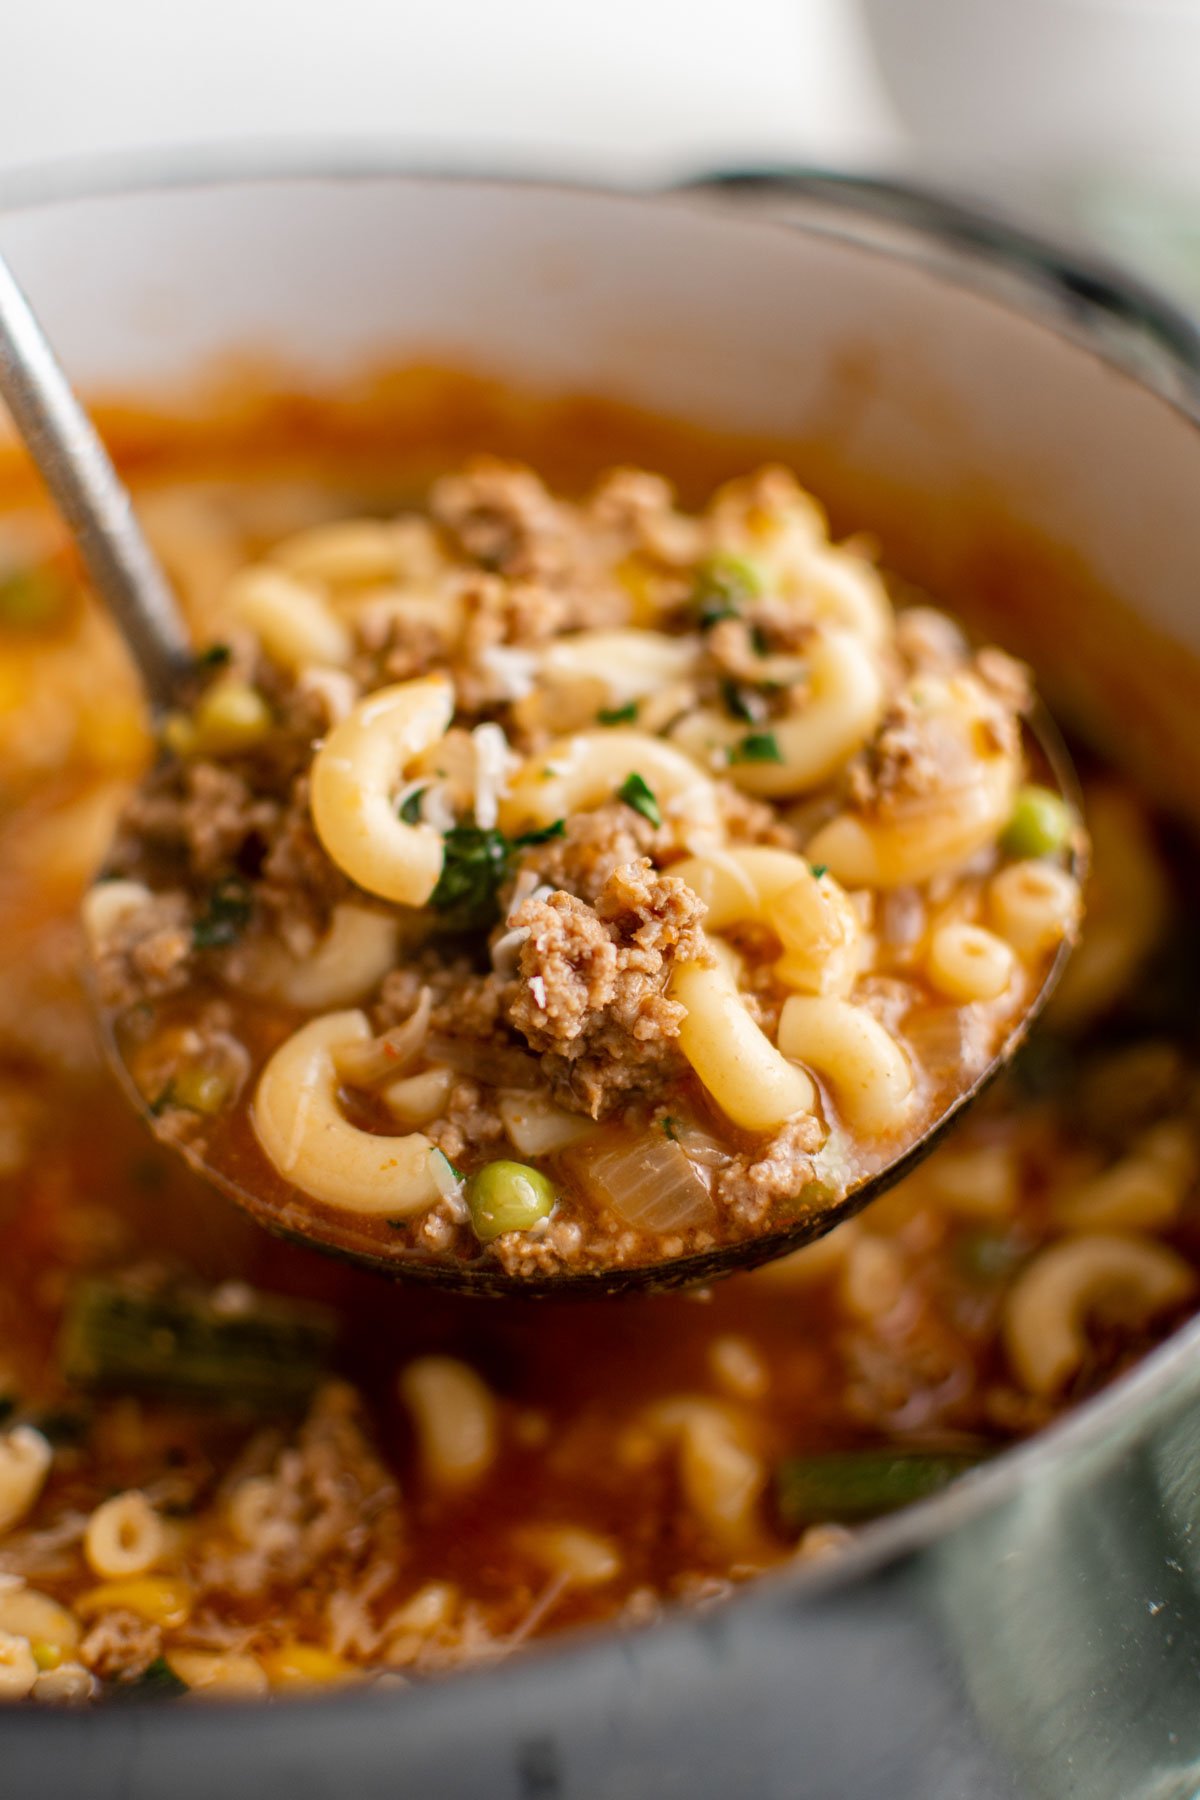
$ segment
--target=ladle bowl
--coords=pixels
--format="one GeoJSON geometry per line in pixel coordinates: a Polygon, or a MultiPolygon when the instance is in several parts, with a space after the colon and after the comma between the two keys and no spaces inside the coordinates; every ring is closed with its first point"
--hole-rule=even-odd
{"type": "MultiPolygon", "coordinates": [[[[187,634],[167,581],[138,525],[131,500],[9,268],[0,257],[0,394],[75,539],[90,577],[125,640],[155,715],[166,711],[194,670],[187,634]]],[[[766,1233],[656,1263],[514,1277],[485,1257],[475,1262],[416,1251],[404,1243],[388,1251],[347,1213],[327,1218],[297,1189],[283,1194],[250,1187],[210,1161],[195,1147],[175,1146],[198,1172],[267,1230],[327,1254],[342,1257],[397,1279],[417,1280],[464,1293],[531,1297],[569,1293],[593,1296],[701,1285],[734,1271],[752,1269],[812,1242],[861,1212],[911,1171],[934,1149],[1017,1053],[1056,985],[1071,951],[1064,941],[1051,961],[1039,990],[989,1062],[910,1145],[827,1207],[766,1233]]],[[[1045,708],[1039,708],[1028,729],[1051,784],[1078,810],[1078,786],[1069,754],[1045,708]]],[[[90,983],[105,1049],[126,1094],[153,1129],[154,1116],[125,1063],[113,1028],[90,983]]],[[[1071,871],[1082,882],[1087,852],[1077,845],[1071,871]]]]}

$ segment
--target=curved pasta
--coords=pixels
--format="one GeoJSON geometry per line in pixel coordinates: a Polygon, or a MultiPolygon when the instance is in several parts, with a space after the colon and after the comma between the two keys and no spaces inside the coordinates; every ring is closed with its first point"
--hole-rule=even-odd
{"type": "Polygon", "coordinates": [[[1009,944],[985,928],[960,920],[950,920],[937,927],[932,934],[926,957],[926,970],[932,983],[944,994],[963,1003],[995,999],[1005,992],[1011,980],[1015,964],[1014,954],[1009,944]]]}
{"type": "Polygon", "coordinates": [[[594,681],[602,684],[610,705],[645,698],[665,685],[685,677],[696,667],[701,648],[696,638],[667,635],[646,629],[586,630],[554,641],[539,655],[538,665],[542,681],[556,682],[594,681]]]}
{"type": "Polygon", "coordinates": [[[816,877],[806,860],[790,852],[764,846],[706,852],[671,866],[671,874],[685,883],[706,902],[705,929],[718,933],[737,923],[755,922],[769,925],[779,938],[784,952],[775,966],[776,973],[787,985],[818,993],[848,993],[862,967],[866,948],[859,920],[844,891],[827,873],[816,877]]]}
{"type": "Polygon", "coordinates": [[[798,585],[805,598],[814,606],[819,618],[827,619],[851,632],[870,648],[877,651],[885,645],[891,633],[894,614],[884,584],[876,568],[862,556],[835,546],[826,546],[818,549],[801,562],[797,573],[798,585]]]}
{"type": "Polygon", "coordinates": [[[884,888],[919,883],[960,868],[994,841],[1010,818],[1020,769],[1015,758],[997,756],[980,762],[976,781],[941,796],[936,802],[908,817],[868,818],[844,812],[817,831],[805,848],[812,861],[824,864],[845,885],[884,888]]]}
{"type": "Polygon", "coordinates": [[[785,798],[801,794],[821,784],[867,741],[879,723],[885,706],[885,681],[876,657],[857,637],[842,629],[827,629],[815,638],[808,656],[809,688],[799,710],[770,721],[769,731],[778,749],[779,761],[731,761],[748,728],[711,707],[689,714],[674,730],[671,737],[708,768],[720,764],[740,789],[763,798],[785,798]]]}
{"type": "Polygon", "coordinates": [[[85,1557],[94,1574],[103,1579],[119,1579],[146,1573],[162,1558],[167,1546],[167,1534],[160,1515],[141,1491],[135,1489],[116,1494],[96,1507],[88,1520],[83,1543],[85,1557]]]}
{"type": "Polygon", "coordinates": [[[130,880],[99,881],[87,891],[81,902],[81,919],[88,946],[93,955],[100,954],[122,925],[151,903],[154,897],[150,889],[141,882],[130,880]]]}
{"type": "Polygon", "coordinates": [[[1134,1235],[1098,1234],[1069,1238],[1041,1252],[1018,1277],[1006,1300],[1002,1323],[1008,1357],[1023,1386],[1034,1395],[1051,1396],[1059,1393],[1084,1362],[1087,1352],[1086,1324],[1090,1311],[1107,1298],[1120,1297],[1145,1321],[1186,1299],[1196,1290],[1196,1276],[1185,1260],[1172,1250],[1134,1235]]]}
{"type": "Polygon", "coordinates": [[[690,1509],[712,1536],[727,1546],[749,1547],[757,1535],[759,1505],[767,1480],[767,1466],[753,1446],[744,1416],[733,1407],[698,1396],[683,1395],[657,1403],[645,1416],[647,1426],[674,1441],[678,1453],[681,1488],[690,1509]]]}
{"type": "Polygon", "coordinates": [[[640,775],[653,794],[663,815],[685,813],[708,820],[716,818],[716,796],[712,783],[683,752],[657,738],[634,731],[613,729],[557,740],[539,755],[528,758],[511,782],[508,795],[500,802],[500,824],[507,833],[526,827],[544,827],[575,812],[589,810],[612,799],[631,776],[640,775]]]}
{"type": "Polygon", "coordinates": [[[349,631],[316,589],[284,570],[262,565],[247,569],[234,578],[227,598],[232,617],[254,634],[273,661],[297,673],[312,666],[346,666],[354,649],[349,631]]]}
{"type": "Polygon", "coordinates": [[[395,964],[399,938],[399,921],[379,911],[347,902],[334,907],[327,933],[304,959],[293,956],[276,939],[261,940],[247,946],[239,973],[242,984],[251,992],[309,1012],[350,1005],[372,991],[395,964]]]}
{"type": "Polygon", "coordinates": [[[425,1477],[441,1489],[460,1490],[473,1485],[487,1473],[497,1455],[499,1434],[496,1402],[489,1388],[469,1365],[453,1357],[430,1355],[409,1363],[399,1375],[399,1391],[411,1414],[417,1435],[420,1460],[425,1477]]]}
{"type": "Polygon", "coordinates": [[[816,1096],[812,1081],[770,1042],[744,1006],[731,970],[721,962],[709,967],[693,962],[676,966],[669,991],[687,1010],[679,1030],[682,1051],[713,1099],[734,1122],[748,1130],[765,1131],[778,1129],[791,1118],[814,1111],[816,1096]]]}
{"type": "Polygon", "coordinates": [[[28,1425],[18,1425],[0,1436],[0,1536],[20,1523],[34,1507],[46,1482],[53,1459],[53,1448],[41,1433],[28,1425]]]}
{"type": "Polygon", "coordinates": [[[1013,863],[993,876],[988,888],[988,910],[999,932],[1021,955],[1035,955],[1048,949],[1075,932],[1082,911],[1079,883],[1069,872],[1041,859],[1013,863]]]}
{"type": "Polygon", "coordinates": [[[1052,1196],[1052,1215],[1057,1226],[1067,1231],[1130,1231],[1152,1232],[1173,1226],[1197,1177],[1197,1148],[1191,1132],[1183,1120],[1165,1120],[1143,1132],[1127,1154],[1110,1167],[1052,1196]]]}
{"type": "Polygon", "coordinates": [[[423,906],[439,880],[443,858],[443,839],[426,824],[407,825],[398,816],[393,799],[411,761],[443,737],[453,716],[454,690],[446,676],[431,675],[374,691],[332,730],[313,758],[309,801],[316,832],[332,860],[364,890],[404,905],[423,906]]]}
{"type": "Polygon", "coordinates": [[[923,675],[913,678],[901,700],[897,740],[884,751],[885,769],[890,761],[899,778],[871,806],[845,811],[820,828],[806,846],[806,854],[850,886],[885,887],[922,882],[958,869],[994,842],[1010,820],[1023,765],[1018,745],[996,731],[995,703],[977,676],[959,673],[948,676],[923,675]],[[904,771],[911,766],[917,772],[911,780],[904,771]]]}
{"type": "Polygon", "coordinates": [[[332,1050],[341,1043],[366,1041],[372,1034],[364,1013],[354,1010],[324,1015],[305,1024],[272,1055],[259,1079],[250,1115],[258,1142],[282,1178],[331,1207],[355,1213],[407,1218],[433,1205],[441,1195],[431,1170],[431,1143],[422,1133],[390,1138],[365,1132],[349,1122],[339,1108],[332,1050]]]}
{"type": "Polygon", "coordinates": [[[857,1130],[877,1136],[902,1124],[913,1096],[913,1074],[902,1049],[870,1012],[839,997],[793,996],[783,1003],[777,1038],[781,1052],[817,1070],[828,1080],[847,1122],[857,1130]]]}

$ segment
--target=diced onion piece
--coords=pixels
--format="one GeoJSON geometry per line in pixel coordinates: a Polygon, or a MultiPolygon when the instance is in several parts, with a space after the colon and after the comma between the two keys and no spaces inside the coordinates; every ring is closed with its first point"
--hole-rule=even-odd
{"type": "Polygon", "coordinates": [[[535,1087],[540,1078],[540,1065],[535,1057],[514,1047],[431,1032],[426,1041],[426,1051],[430,1060],[448,1065],[476,1080],[498,1087],[514,1089],[535,1087]]]}
{"type": "Polygon", "coordinates": [[[524,1156],[538,1156],[553,1153],[595,1133],[597,1126],[588,1118],[567,1112],[554,1104],[543,1091],[506,1093],[498,1099],[498,1109],[510,1142],[524,1156]]]}
{"type": "Polygon", "coordinates": [[[659,1129],[630,1140],[615,1139],[610,1148],[582,1153],[576,1165],[580,1174],[629,1225],[658,1234],[711,1225],[716,1212],[703,1179],[678,1143],[668,1139],[659,1129]]]}
{"type": "Polygon", "coordinates": [[[423,987],[417,1004],[409,1018],[378,1037],[362,1042],[352,1040],[333,1049],[333,1059],[339,1078],[350,1086],[368,1087],[401,1075],[415,1060],[425,1043],[432,1006],[431,989],[423,987]]]}

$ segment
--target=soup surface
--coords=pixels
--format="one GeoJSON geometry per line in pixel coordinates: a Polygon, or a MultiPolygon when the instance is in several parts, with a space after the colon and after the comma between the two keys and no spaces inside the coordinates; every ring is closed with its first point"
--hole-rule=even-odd
{"type": "MultiPolygon", "coordinates": [[[[16,481],[0,530],[0,1103],[0,1693],[46,1700],[217,1689],[252,1694],[350,1680],[395,1680],[511,1653],[533,1635],[592,1620],[644,1624],[673,1602],[706,1603],[789,1558],[834,1555],[855,1525],[934,1489],[1099,1387],[1187,1315],[1197,1295],[1195,979],[1177,922],[1195,902],[1193,860],[1117,777],[1091,770],[1086,805],[1096,855],[1083,940],[1048,1020],[1015,1069],[939,1152],[863,1217],[774,1267],[690,1294],[589,1302],[482,1302],[395,1285],[268,1238],[150,1139],[103,1066],[84,1003],[78,905],[150,750],[132,678],[52,522],[16,481]]],[[[203,642],[225,643],[242,570],[346,517],[388,521],[428,492],[437,466],[379,441],[350,445],[338,416],[304,410],[301,430],[182,431],[128,460],[142,510],[203,642]]],[[[613,433],[597,432],[592,466],[552,432],[520,447],[556,484],[582,493],[614,454],[613,433]]],[[[874,926],[890,945],[927,942],[929,885],[905,881],[882,898],[874,926]]],[[[933,1006],[925,1041],[956,1067],[976,1002],[933,1006]]],[[[189,1107],[168,1095],[160,1115],[177,1132],[212,1118],[200,1083],[189,1107]]],[[[625,803],[619,826],[642,854],[660,828],[625,803]]],[[[727,1149],[695,1088],[688,1130],[727,1149]]],[[[262,1005],[279,1040],[296,1026],[295,1009],[262,1005]]],[[[597,712],[631,704],[608,690],[588,697],[597,712]]],[[[767,941],[750,933],[733,944],[751,963],[767,941]]],[[[211,897],[218,938],[238,912],[211,897]]],[[[245,1010],[219,1024],[241,1045],[245,1010]]],[[[396,1009],[401,1031],[420,995],[396,1009]]],[[[563,838],[530,850],[563,855],[563,838]]]]}

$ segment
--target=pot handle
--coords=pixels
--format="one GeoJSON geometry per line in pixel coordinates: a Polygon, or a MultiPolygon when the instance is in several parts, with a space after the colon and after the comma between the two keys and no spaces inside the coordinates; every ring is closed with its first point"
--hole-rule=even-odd
{"type": "Polygon", "coordinates": [[[802,200],[917,233],[942,247],[979,256],[987,263],[1030,278],[1053,295],[1069,314],[1094,324],[1100,318],[1144,339],[1169,358],[1195,406],[1200,406],[1200,329],[1189,313],[1134,274],[1085,248],[1065,251],[1051,239],[987,206],[909,180],[803,166],[781,166],[712,172],[681,184],[681,191],[757,199],[802,200]]]}

